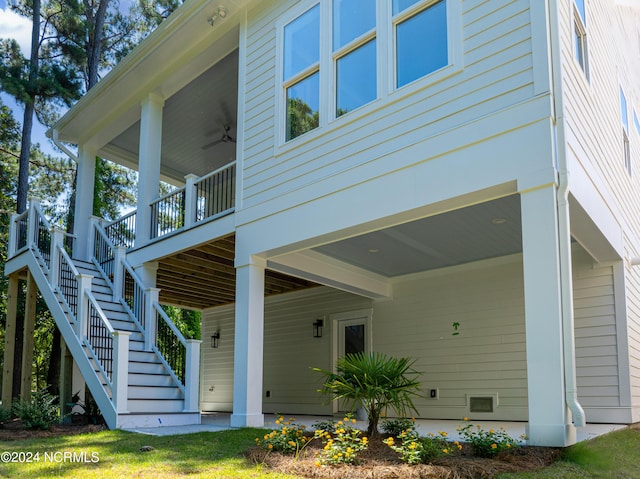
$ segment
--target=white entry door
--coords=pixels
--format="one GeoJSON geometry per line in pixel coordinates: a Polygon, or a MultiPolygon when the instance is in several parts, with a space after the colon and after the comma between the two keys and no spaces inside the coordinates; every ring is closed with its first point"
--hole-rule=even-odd
{"type": "MultiPolygon", "coordinates": [[[[334,347],[333,370],[336,370],[337,359],[347,354],[351,354],[370,351],[371,345],[371,310],[367,309],[331,315],[334,337],[334,347]]],[[[344,401],[334,401],[334,413],[341,412],[349,411],[349,404],[344,401]]]]}

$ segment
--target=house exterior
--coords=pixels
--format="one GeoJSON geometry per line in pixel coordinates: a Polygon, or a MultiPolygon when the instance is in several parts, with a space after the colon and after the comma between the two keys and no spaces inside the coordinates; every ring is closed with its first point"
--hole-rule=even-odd
{"type": "Polygon", "coordinates": [[[199,421],[199,411],[231,411],[232,426],[263,426],[265,413],[334,414],[343,405],[323,403],[313,366],[331,370],[338,356],[363,349],[416,358],[425,395],[415,402],[421,418],[527,421],[531,445],[567,446],[575,442],[575,429],[589,423],[632,423],[640,420],[640,136],[640,6],[620,0],[362,0],[227,0],[221,3],[189,0],[66,114],[49,132],[55,140],[78,145],[78,188],[73,252],[62,253],[62,233],[50,232],[35,203],[27,214],[14,217],[7,274],[15,285],[24,273],[49,302],[76,366],[75,383],[84,379],[113,427],[199,421]],[[95,155],[139,170],[138,209],[111,224],[90,217],[95,155]],[[181,338],[159,309],[160,302],[202,310],[203,344],[181,338]],[[160,180],[176,184],[175,192],[159,198],[160,180]],[[181,344],[178,359],[171,357],[170,344],[181,344]],[[154,356],[144,368],[140,364],[144,355],[154,356]],[[162,377],[160,385],[147,379],[154,374],[162,377]]]}

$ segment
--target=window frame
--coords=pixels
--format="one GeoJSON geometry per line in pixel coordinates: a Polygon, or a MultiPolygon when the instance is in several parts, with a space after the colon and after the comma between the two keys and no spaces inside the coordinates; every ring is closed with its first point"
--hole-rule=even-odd
{"type": "MultiPolygon", "coordinates": [[[[572,56],[588,80],[589,80],[589,64],[588,43],[586,23],[586,19],[582,15],[575,1],[572,2],[572,13],[573,19],[572,23],[573,27],[572,36],[572,41],[573,49],[572,56]],[[578,58],[578,51],[580,54],[581,58],[578,58]]],[[[584,7],[586,17],[586,4],[584,7]]]]}
{"type": "Polygon", "coordinates": [[[394,17],[391,2],[387,0],[376,0],[376,25],[372,29],[333,52],[333,0],[304,0],[276,21],[276,71],[275,78],[276,104],[275,119],[277,123],[274,155],[280,155],[334,129],[368,114],[380,107],[382,101],[386,105],[400,100],[463,70],[463,39],[461,2],[457,0],[420,0],[394,17]],[[447,54],[448,64],[400,87],[396,87],[395,25],[399,18],[407,19],[440,1],[444,1],[446,10],[447,54]],[[376,62],[376,98],[337,117],[337,61],[375,38],[376,62]],[[320,58],[319,63],[284,81],[284,28],[317,4],[320,8],[320,58]],[[315,72],[319,71],[320,82],[318,127],[286,141],[287,89],[315,72]]]}
{"type": "Polygon", "coordinates": [[[623,154],[623,162],[629,176],[631,176],[632,172],[630,148],[629,135],[629,110],[626,96],[622,87],[620,87],[619,92],[622,136],[623,154]]]}

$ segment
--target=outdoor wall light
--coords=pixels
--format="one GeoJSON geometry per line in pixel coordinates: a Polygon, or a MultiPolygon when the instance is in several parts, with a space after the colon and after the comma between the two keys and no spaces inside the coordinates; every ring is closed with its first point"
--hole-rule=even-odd
{"type": "Polygon", "coordinates": [[[211,337],[211,347],[214,348],[218,348],[219,345],[220,333],[217,331],[213,333],[213,334],[211,337]]]}
{"type": "Polygon", "coordinates": [[[219,20],[226,18],[227,14],[227,10],[224,6],[220,5],[221,6],[218,6],[214,14],[208,19],[208,23],[213,27],[216,21],[219,20]]]}
{"type": "Polygon", "coordinates": [[[316,338],[321,338],[322,336],[322,331],[324,323],[324,319],[317,319],[313,324],[313,337],[316,338]]]}

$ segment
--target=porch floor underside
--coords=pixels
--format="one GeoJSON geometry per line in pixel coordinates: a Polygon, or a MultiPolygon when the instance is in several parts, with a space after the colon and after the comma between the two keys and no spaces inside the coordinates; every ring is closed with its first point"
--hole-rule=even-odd
{"type": "MultiPolygon", "coordinates": [[[[213,432],[234,429],[230,425],[230,413],[202,413],[202,423],[198,425],[176,426],[163,426],[151,428],[145,428],[127,429],[128,431],[143,434],[158,436],[176,435],[203,432],[213,432]]],[[[462,421],[456,420],[444,420],[416,419],[417,431],[422,435],[430,433],[446,432],[449,439],[454,440],[461,440],[457,430],[462,421]]],[[[518,438],[525,433],[527,422],[495,421],[470,421],[475,425],[480,425],[484,430],[504,428],[511,437],[518,438]]],[[[584,427],[577,429],[577,442],[584,441],[610,432],[628,427],[627,425],[615,424],[588,424],[584,427]]],[[[325,421],[333,418],[329,416],[290,415],[282,414],[286,417],[295,417],[296,424],[304,424],[309,430],[313,430],[312,425],[317,421],[325,421]]],[[[276,416],[272,414],[265,414],[265,428],[272,428],[275,424],[276,416]]],[[[364,421],[357,421],[356,427],[362,430],[366,430],[368,424],[364,421]]]]}

